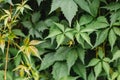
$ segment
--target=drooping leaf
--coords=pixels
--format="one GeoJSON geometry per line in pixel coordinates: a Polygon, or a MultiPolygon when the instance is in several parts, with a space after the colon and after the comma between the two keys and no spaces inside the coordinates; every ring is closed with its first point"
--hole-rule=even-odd
{"type": "Polygon", "coordinates": [[[62,45],[62,41],[63,42],[65,38],[64,34],[61,34],[57,35],[56,39],[57,43],[57,47],[56,47],[57,49],[60,45],[61,43],[62,45]]]}
{"type": "Polygon", "coordinates": [[[68,52],[70,53],[67,53],[66,59],[67,57],[66,61],[67,59],[68,70],[70,74],[70,72],[71,67],[75,64],[76,61],[78,56],[76,50],[77,49],[72,49],[68,52]],[[71,56],[72,56],[72,57],[71,58],[71,56]]]}
{"type": "Polygon", "coordinates": [[[88,67],[97,65],[100,61],[99,59],[93,58],[89,63],[87,66],[88,67]]]}
{"type": "Polygon", "coordinates": [[[52,5],[52,7],[50,13],[54,11],[55,10],[60,7],[64,15],[68,21],[70,26],[71,26],[71,22],[73,18],[76,14],[77,10],[77,6],[75,2],[72,0],[53,0],[52,5]],[[69,14],[70,13],[72,14],[69,14]]]}
{"type": "Polygon", "coordinates": [[[48,55],[47,53],[43,59],[42,63],[41,64],[40,70],[43,70],[47,68],[53,64],[55,60],[54,53],[49,53],[48,55]]]}
{"type": "Polygon", "coordinates": [[[102,70],[102,65],[100,61],[94,68],[95,74],[96,79],[97,78],[101,72],[102,70]]]}
{"type": "Polygon", "coordinates": [[[85,80],[86,80],[86,70],[85,66],[81,63],[80,62],[76,62],[76,63],[73,67],[74,72],[76,73],[85,80]]]}
{"type": "Polygon", "coordinates": [[[102,31],[98,31],[97,33],[97,37],[96,42],[94,46],[95,47],[99,45],[105,41],[107,37],[109,29],[106,29],[102,31]]]}
{"type": "Polygon", "coordinates": [[[109,76],[110,70],[110,65],[108,63],[104,62],[103,61],[103,65],[102,65],[105,72],[106,72],[107,76],[109,76]]]}
{"type": "Polygon", "coordinates": [[[117,38],[114,31],[113,30],[112,28],[109,33],[109,37],[108,38],[111,48],[112,51],[113,49],[113,47],[115,43],[117,38]]]}
{"type": "Polygon", "coordinates": [[[76,50],[78,54],[79,58],[84,65],[85,61],[84,63],[85,56],[85,51],[82,47],[81,49],[79,45],[76,50]]]}
{"type": "Polygon", "coordinates": [[[67,76],[69,75],[68,70],[67,64],[64,62],[56,62],[53,67],[53,69],[52,74],[54,79],[56,80],[60,80],[62,77],[67,76]]]}

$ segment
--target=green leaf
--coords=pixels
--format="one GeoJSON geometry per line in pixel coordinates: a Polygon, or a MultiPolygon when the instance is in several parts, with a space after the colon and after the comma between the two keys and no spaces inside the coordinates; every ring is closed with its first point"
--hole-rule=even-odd
{"type": "Polygon", "coordinates": [[[93,19],[93,17],[89,15],[82,15],[79,21],[80,26],[81,25],[84,25],[90,23],[93,19]]]}
{"type": "Polygon", "coordinates": [[[98,12],[98,9],[100,4],[100,0],[93,0],[91,4],[90,2],[89,8],[90,6],[90,10],[93,16],[96,17],[98,12]]]}
{"type": "Polygon", "coordinates": [[[120,28],[116,27],[113,27],[113,29],[116,35],[120,36],[120,28]]]}
{"type": "Polygon", "coordinates": [[[64,25],[57,23],[53,23],[63,32],[64,32],[64,25]]]}
{"type": "Polygon", "coordinates": [[[82,63],[78,62],[73,66],[74,73],[75,72],[76,73],[85,80],[86,80],[86,69],[84,65],[82,63]]]}
{"type": "Polygon", "coordinates": [[[101,16],[97,18],[98,19],[91,22],[91,23],[86,25],[86,28],[87,30],[96,31],[96,30],[108,27],[109,25],[106,18],[103,16],[101,16]]]}
{"type": "Polygon", "coordinates": [[[108,38],[111,48],[112,51],[113,49],[113,47],[115,43],[117,38],[114,31],[113,30],[112,28],[109,33],[109,37],[108,38]]]}
{"type": "Polygon", "coordinates": [[[120,74],[117,78],[117,80],[120,80],[120,74]]]}
{"type": "Polygon", "coordinates": [[[16,68],[20,63],[21,61],[21,55],[18,55],[17,58],[14,59],[15,63],[16,68]]]}
{"type": "Polygon", "coordinates": [[[80,34],[83,39],[92,47],[92,44],[91,44],[89,35],[86,33],[82,33],[80,34]]]}
{"type": "Polygon", "coordinates": [[[53,67],[53,69],[52,74],[54,79],[56,80],[60,80],[62,77],[67,76],[69,75],[68,70],[68,68],[65,62],[56,62],[53,67]]]}
{"type": "Polygon", "coordinates": [[[71,22],[75,15],[76,15],[77,9],[78,8],[76,4],[73,0],[63,0],[63,3],[61,5],[61,9],[64,15],[68,21],[70,26],[71,26],[71,22]]]}
{"type": "Polygon", "coordinates": [[[61,43],[62,45],[62,41],[63,42],[65,38],[64,34],[61,34],[57,35],[56,39],[57,43],[57,47],[56,47],[57,49],[60,45],[61,43]]]}
{"type": "Polygon", "coordinates": [[[104,70],[109,78],[109,72],[110,74],[109,70],[110,72],[110,67],[108,63],[104,62],[103,61],[103,65],[102,65],[104,70]]]}
{"type": "Polygon", "coordinates": [[[59,80],[75,80],[79,77],[77,77],[66,76],[64,77],[63,77],[59,80]]]}
{"type": "Polygon", "coordinates": [[[70,72],[70,70],[72,66],[73,66],[77,59],[78,55],[77,56],[77,52],[74,48],[72,49],[68,52],[66,57],[68,68],[69,74],[70,72]],[[72,57],[71,58],[71,56],[72,56],[72,57]]]}
{"type": "Polygon", "coordinates": [[[118,19],[120,15],[119,16],[120,12],[120,11],[115,11],[117,12],[112,12],[110,16],[110,23],[111,21],[110,26],[111,26],[115,24],[115,23],[118,19]]]}
{"type": "Polygon", "coordinates": [[[93,72],[92,70],[88,77],[88,80],[95,80],[95,77],[93,72]]]}
{"type": "Polygon", "coordinates": [[[109,29],[105,29],[105,30],[95,32],[97,33],[97,37],[94,47],[98,46],[99,45],[105,41],[107,37],[109,29]]]}
{"type": "Polygon", "coordinates": [[[15,35],[23,37],[25,37],[24,33],[19,29],[13,29],[12,31],[15,35]]]}
{"type": "Polygon", "coordinates": [[[97,78],[101,72],[102,70],[102,65],[100,61],[94,68],[95,74],[96,79],[97,78]]]}
{"type": "MultiPolygon", "coordinates": [[[[39,12],[36,12],[32,14],[32,22],[35,23],[39,20],[40,16],[41,16],[39,12]]],[[[41,0],[39,0],[39,1],[40,1],[41,0]]]]}
{"type": "Polygon", "coordinates": [[[8,3],[13,6],[12,0],[3,0],[7,3],[8,3]]]}
{"type": "Polygon", "coordinates": [[[91,14],[91,13],[88,3],[84,0],[74,0],[81,8],[82,9],[91,14]]]}
{"type": "Polygon", "coordinates": [[[42,61],[40,69],[40,71],[45,69],[52,65],[53,64],[55,60],[54,55],[54,53],[48,53],[50,54],[46,54],[42,61]]]}
{"type": "Polygon", "coordinates": [[[85,50],[79,46],[78,45],[77,49],[76,49],[80,60],[81,60],[84,65],[85,61],[84,63],[85,55],[85,50]]]}
{"type": "Polygon", "coordinates": [[[119,9],[120,9],[120,3],[116,2],[113,2],[112,4],[112,2],[106,6],[102,7],[103,8],[104,8],[111,11],[115,10],[115,11],[119,9]]]}
{"type": "Polygon", "coordinates": [[[111,61],[118,60],[116,59],[120,58],[120,50],[117,50],[113,55],[113,57],[111,61]]]}
{"type": "Polygon", "coordinates": [[[104,52],[102,48],[100,46],[98,50],[98,54],[101,60],[102,58],[103,60],[104,54],[104,52]]]}
{"type": "Polygon", "coordinates": [[[26,21],[22,22],[22,23],[24,27],[29,29],[32,28],[32,23],[29,21],[26,21]]]}
{"type": "Polygon", "coordinates": [[[65,36],[72,40],[74,40],[74,33],[72,29],[68,28],[65,30],[65,36]]]}
{"type": "Polygon", "coordinates": [[[53,37],[62,33],[63,32],[59,31],[61,30],[56,27],[52,27],[49,32],[49,34],[46,38],[46,39],[49,38],[53,37]]]}
{"type": "Polygon", "coordinates": [[[99,61],[100,63],[100,59],[94,58],[89,62],[90,63],[86,66],[89,67],[94,66],[98,64],[99,61]]]}
{"type": "Polygon", "coordinates": [[[52,7],[50,13],[54,11],[55,10],[60,7],[64,15],[68,21],[70,26],[71,26],[71,22],[73,18],[76,14],[77,10],[77,6],[75,2],[72,0],[53,0],[52,5],[52,7]]]}
{"type": "Polygon", "coordinates": [[[116,80],[115,79],[118,75],[120,73],[116,72],[113,72],[112,76],[112,80],[116,80]]]}
{"type": "Polygon", "coordinates": [[[78,43],[82,45],[83,49],[84,47],[84,41],[80,35],[80,33],[77,33],[75,36],[76,39],[78,43]]]}
{"type": "Polygon", "coordinates": [[[43,0],[37,0],[38,5],[40,6],[40,5],[43,0]]]}
{"type": "Polygon", "coordinates": [[[56,61],[61,61],[66,60],[66,57],[69,52],[71,48],[65,47],[59,47],[56,52],[54,56],[54,57],[56,61]]]}

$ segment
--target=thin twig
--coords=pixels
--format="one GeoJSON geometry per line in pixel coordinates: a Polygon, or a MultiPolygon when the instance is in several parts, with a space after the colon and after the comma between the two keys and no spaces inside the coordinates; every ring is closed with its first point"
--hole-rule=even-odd
{"type": "Polygon", "coordinates": [[[6,58],[5,65],[4,76],[4,80],[8,79],[7,78],[7,71],[8,61],[8,57],[9,49],[10,41],[8,39],[8,42],[6,54],[6,58]]]}

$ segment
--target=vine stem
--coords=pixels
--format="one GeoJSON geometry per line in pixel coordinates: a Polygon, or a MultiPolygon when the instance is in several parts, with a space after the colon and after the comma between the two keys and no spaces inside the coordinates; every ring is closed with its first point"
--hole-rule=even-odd
{"type": "Polygon", "coordinates": [[[8,55],[9,51],[10,41],[8,39],[8,42],[6,54],[5,66],[4,75],[4,80],[8,79],[7,78],[7,73],[8,61],[8,55]]]}

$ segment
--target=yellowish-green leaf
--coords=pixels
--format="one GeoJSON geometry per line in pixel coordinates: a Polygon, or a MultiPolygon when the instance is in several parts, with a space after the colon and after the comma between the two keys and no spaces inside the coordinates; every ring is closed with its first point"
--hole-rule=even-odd
{"type": "Polygon", "coordinates": [[[37,45],[43,42],[44,41],[35,40],[31,40],[33,41],[30,41],[29,45],[37,45]]]}

